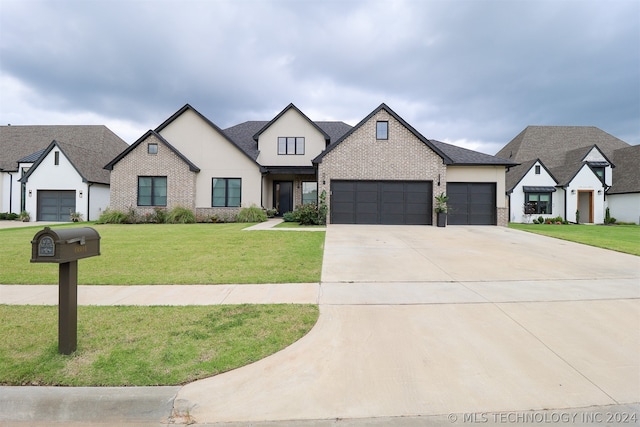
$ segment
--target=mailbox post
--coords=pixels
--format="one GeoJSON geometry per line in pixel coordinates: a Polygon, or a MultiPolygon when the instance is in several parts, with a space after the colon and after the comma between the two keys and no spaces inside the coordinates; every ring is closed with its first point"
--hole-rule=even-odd
{"type": "Polygon", "coordinates": [[[58,349],[60,354],[71,354],[77,349],[77,260],[84,258],[100,255],[100,237],[97,231],[89,227],[53,230],[46,227],[35,235],[32,241],[32,263],[59,263],[59,290],[58,349]]]}

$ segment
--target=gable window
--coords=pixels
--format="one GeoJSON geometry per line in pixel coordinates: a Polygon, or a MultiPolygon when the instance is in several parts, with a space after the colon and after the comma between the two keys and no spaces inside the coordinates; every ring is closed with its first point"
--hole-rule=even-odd
{"type": "Polygon", "coordinates": [[[278,137],[278,155],[304,155],[305,151],[305,137],[278,137]]]}
{"type": "Polygon", "coordinates": [[[388,138],[388,121],[377,121],[376,124],[376,139],[381,140],[387,140],[388,138]]]}
{"type": "Polygon", "coordinates": [[[538,175],[541,173],[541,169],[540,165],[536,165],[535,168],[535,174],[538,175]]]}
{"type": "Polygon", "coordinates": [[[61,154],[57,151],[55,151],[54,154],[54,165],[59,165],[60,158],[59,154],[61,154]]]}
{"type": "Polygon", "coordinates": [[[241,178],[212,178],[212,207],[239,207],[241,204],[241,178]]]}
{"type": "Polygon", "coordinates": [[[154,143],[149,143],[148,146],[148,154],[157,154],[158,152],[158,144],[154,143]]]}
{"type": "Polygon", "coordinates": [[[603,167],[592,167],[592,169],[594,172],[603,183],[605,179],[605,168],[603,167]]]}
{"type": "Polygon", "coordinates": [[[138,206],[167,206],[167,176],[138,176],[138,200],[137,202],[138,206]]]}
{"type": "Polygon", "coordinates": [[[302,204],[317,204],[317,182],[302,182],[302,204]]]}
{"type": "Polygon", "coordinates": [[[525,192],[525,196],[526,214],[551,214],[551,207],[552,193],[548,192],[525,192]]]}

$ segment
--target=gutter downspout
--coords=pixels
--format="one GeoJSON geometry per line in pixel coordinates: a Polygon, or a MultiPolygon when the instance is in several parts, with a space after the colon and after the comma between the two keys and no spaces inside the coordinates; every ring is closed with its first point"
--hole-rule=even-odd
{"type": "Polygon", "coordinates": [[[13,179],[13,174],[10,172],[8,172],[8,173],[10,177],[9,196],[9,207],[8,212],[11,213],[12,213],[12,191],[13,187],[12,183],[13,179]]]}
{"type": "Polygon", "coordinates": [[[567,205],[568,201],[567,196],[567,187],[564,187],[564,217],[565,221],[568,221],[567,216],[567,205]]]}
{"type": "Polygon", "coordinates": [[[88,183],[87,188],[87,221],[90,221],[90,209],[91,191],[91,186],[94,184],[92,183],[88,183]]]}

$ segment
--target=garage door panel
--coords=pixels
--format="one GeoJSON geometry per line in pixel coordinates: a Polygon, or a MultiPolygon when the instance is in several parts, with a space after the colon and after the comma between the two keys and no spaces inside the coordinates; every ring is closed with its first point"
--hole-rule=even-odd
{"type": "Polygon", "coordinates": [[[385,224],[431,224],[432,220],[431,208],[432,204],[432,182],[404,181],[332,181],[331,188],[331,223],[385,224]],[[347,200],[353,201],[352,204],[343,203],[347,200]]]}
{"type": "Polygon", "coordinates": [[[450,225],[496,225],[496,187],[495,183],[447,183],[447,194],[449,197],[449,211],[447,221],[450,225]]]}
{"type": "Polygon", "coordinates": [[[52,190],[38,190],[37,211],[37,220],[40,221],[65,222],[70,221],[70,213],[75,212],[76,211],[75,196],[76,192],[73,190],[62,190],[58,191],[52,190]]]}

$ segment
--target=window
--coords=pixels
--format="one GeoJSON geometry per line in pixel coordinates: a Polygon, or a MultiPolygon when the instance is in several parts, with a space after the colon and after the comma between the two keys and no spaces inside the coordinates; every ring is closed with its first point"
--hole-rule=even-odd
{"type": "Polygon", "coordinates": [[[603,167],[592,167],[592,169],[601,181],[604,182],[605,176],[605,168],[603,167]]]}
{"type": "Polygon", "coordinates": [[[212,178],[212,207],[239,207],[241,204],[241,178],[212,178]]]}
{"type": "Polygon", "coordinates": [[[302,182],[302,204],[317,204],[317,182],[302,182]]]}
{"type": "Polygon", "coordinates": [[[160,176],[152,177],[138,176],[138,206],[167,206],[167,176],[161,177],[160,176]]]}
{"type": "Polygon", "coordinates": [[[54,153],[54,165],[59,165],[59,153],[60,152],[56,151],[54,153]]]}
{"type": "Polygon", "coordinates": [[[541,169],[540,165],[536,165],[535,168],[535,174],[538,175],[541,173],[541,169]]]}
{"type": "Polygon", "coordinates": [[[551,214],[551,193],[525,193],[525,202],[526,206],[527,214],[551,214]]]}
{"type": "Polygon", "coordinates": [[[148,154],[157,154],[158,152],[158,144],[154,143],[150,143],[149,145],[148,143],[148,154]]]}
{"type": "Polygon", "coordinates": [[[278,155],[304,155],[305,149],[305,137],[278,137],[278,155]]]}
{"type": "Polygon", "coordinates": [[[381,140],[387,140],[388,138],[388,122],[386,121],[380,121],[376,122],[376,139],[381,140]]]}

